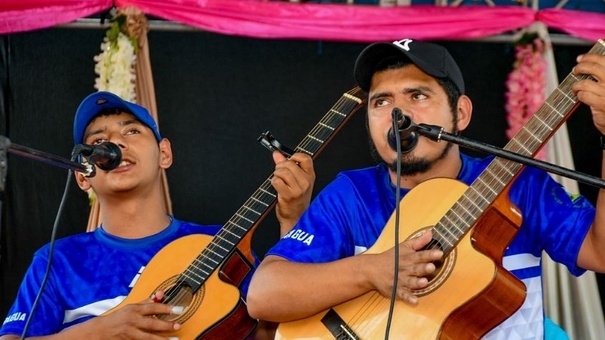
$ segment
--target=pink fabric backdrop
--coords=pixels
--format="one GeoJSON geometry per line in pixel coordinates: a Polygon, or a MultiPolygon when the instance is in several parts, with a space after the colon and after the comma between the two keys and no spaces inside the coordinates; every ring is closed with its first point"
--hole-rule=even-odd
{"type": "MultiPolygon", "coordinates": [[[[452,40],[485,37],[528,26],[535,21],[542,21],[548,26],[576,37],[592,41],[605,37],[605,14],[561,9],[547,9],[536,11],[522,6],[472,6],[446,7],[427,5],[388,7],[362,5],[295,3],[253,0],[114,0],[117,7],[135,6],[147,14],[213,32],[230,35],[264,38],[284,38],[363,42],[399,39],[403,37],[422,39],[445,39],[452,40]]],[[[3,0],[0,4],[0,34],[21,32],[46,28],[76,20],[111,8],[112,0],[3,0]]]]}
{"type": "Polygon", "coordinates": [[[0,34],[36,30],[70,22],[86,16],[91,15],[106,10],[112,6],[112,0],[2,0],[0,3],[0,34]]]}

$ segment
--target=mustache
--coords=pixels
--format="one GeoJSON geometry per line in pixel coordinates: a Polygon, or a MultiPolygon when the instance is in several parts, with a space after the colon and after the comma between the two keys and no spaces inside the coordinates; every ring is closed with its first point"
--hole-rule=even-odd
{"type": "MultiPolygon", "coordinates": [[[[409,176],[424,173],[428,171],[439,161],[445,158],[454,145],[449,142],[445,142],[446,144],[443,150],[435,159],[431,160],[421,156],[417,156],[414,152],[406,153],[401,156],[401,176],[409,176]]],[[[381,157],[371,136],[368,133],[368,143],[371,157],[376,164],[385,164],[390,171],[397,171],[397,158],[391,162],[386,161],[381,157]]],[[[457,133],[456,125],[454,124],[454,133],[457,133]]],[[[443,141],[439,143],[445,143],[443,141]]]]}

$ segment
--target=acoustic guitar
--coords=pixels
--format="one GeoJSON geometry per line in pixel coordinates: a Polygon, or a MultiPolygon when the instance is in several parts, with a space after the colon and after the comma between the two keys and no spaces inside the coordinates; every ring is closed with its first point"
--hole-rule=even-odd
{"type": "MultiPolygon", "coordinates": [[[[277,194],[271,183],[272,174],[237,211],[214,237],[199,234],[182,237],[168,244],[151,259],[126,299],[105,314],[111,313],[129,304],[137,303],[150,297],[159,289],[165,292],[163,303],[185,307],[182,315],[159,315],[155,317],[182,324],[182,328],[177,331],[160,334],[167,337],[177,337],[182,340],[197,339],[242,339],[250,335],[258,323],[249,316],[243,299],[238,288],[243,280],[253,267],[247,257],[238,249],[238,245],[258,224],[276,203],[277,194]]],[[[296,152],[304,152],[315,158],[339,130],[363,104],[362,90],[356,87],[344,94],[294,150],[296,152]]]]}
{"type": "MultiPolygon", "coordinates": [[[[389,336],[394,339],[469,339],[480,338],[510,316],[522,305],[526,295],[526,286],[502,267],[502,257],[507,246],[517,233],[522,220],[521,212],[508,200],[508,189],[523,167],[518,163],[496,157],[470,186],[454,180],[442,178],[423,182],[408,193],[400,203],[400,234],[409,239],[431,227],[434,236],[427,248],[441,248],[444,253],[443,261],[437,264],[437,272],[431,277],[426,288],[413,291],[419,298],[418,305],[410,305],[399,300],[395,302],[389,336]]],[[[275,339],[384,339],[386,330],[391,301],[376,291],[372,291],[305,319],[279,324],[275,339]]],[[[504,149],[527,156],[534,156],[580,103],[571,90],[572,85],[579,80],[589,78],[588,75],[575,76],[571,72],[519,132],[506,145],[504,149]]],[[[392,248],[396,217],[393,213],[376,243],[366,252],[379,253],[392,248]]],[[[605,54],[605,41],[600,40],[588,53],[605,54]]]]}

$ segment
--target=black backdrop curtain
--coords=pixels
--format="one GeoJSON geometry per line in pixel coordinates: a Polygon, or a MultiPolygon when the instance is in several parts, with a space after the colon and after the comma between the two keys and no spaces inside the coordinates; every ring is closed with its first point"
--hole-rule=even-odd
{"type": "MultiPolygon", "coordinates": [[[[150,53],[156,89],[160,130],[172,143],[176,161],[167,173],[175,217],[204,224],[224,224],[269,175],[273,168],[270,153],[256,142],[256,138],[268,129],[284,144],[294,148],[344,92],[353,87],[352,66],[357,55],[366,44],[289,40],[269,40],[233,37],[198,31],[151,31],[149,35],[150,53]]],[[[104,34],[103,30],[55,28],[46,30],[2,36],[0,48],[0,133],[10,138],[11,142],[68,158],[73,146],[71,129],[73,115],[80,101],[94,90],[94,61],[104,34]]],[[[68,171],[14,155],[9,155],[0,244],[0,314],[5,316],[34,251],[49,240],[68,171]]],[[[442,42],[458,60],[466,80],[468,92],[475,105],[473,121],[465,136],[500,146],[505,144],[504,82],[514,60],[514,49],[509,44],[477,42],[442,42]]],[[[371,165],[365,128],[365,114],[363,110],[357,113],[316,160],[316,192],[331,180],[339,170],[371,165]]],[[[582,107],[568,122],[576,166],[579,171],[598,175],[601,156],[597,132],[592,126],[588,110],[582,107]]],[[[89,210],[86,196],[73,184],[58,231],[59,237],[85,231],[89,210]]],[[[277,238],[277,224],[272,212],[255,232],[253,247],[261,257],[277,238]]],[[[569,73],[577,55],[588,50],[590,46],[554,46],[560,79],[569,73]]],[[[597,189],[580,184],[581,191],[595,202],[597,189]]]]}

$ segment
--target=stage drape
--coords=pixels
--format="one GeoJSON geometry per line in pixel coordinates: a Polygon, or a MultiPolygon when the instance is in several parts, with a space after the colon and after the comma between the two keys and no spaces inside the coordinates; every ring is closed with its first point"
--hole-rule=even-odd
{"type": "MultiPolygon", "coordinates": [[[[146,14],[216,33],[259,38],[283,38],[362,42],[400,39],[405,36],[420,39],[445,39],[450,40],[480,38],[494,35],[529,26],[537,21],[576,37],[592,41],[605,37],[605,14],[562,9],[544,9],[536,11],[528,7],[516,6],[498,6],[492,7],[477,5],[451,7],[447,6],[419,5],[389,7],[362,5],[295,3],[268,1],[238,0],[115,0],[114,4],[119,8],[131,6],[139,8],[146,14]]],[[[4,0],[0,5],[0,33],[13,33],[51,27],[110,9],[113,1],[106,0],[4,0]]]]}

